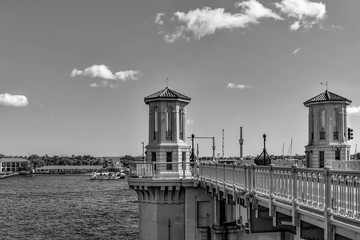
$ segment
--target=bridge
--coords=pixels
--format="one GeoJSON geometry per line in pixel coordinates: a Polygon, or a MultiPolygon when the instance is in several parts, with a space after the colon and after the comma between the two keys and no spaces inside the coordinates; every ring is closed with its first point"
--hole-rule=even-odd
{"type": "MultiPolygon", "coordinates": [[[[265,233],[272,237],[267,239],[320,239],[333,240],[360,239],[360,171],[334,170],[330,167],[318,168],[303,168],[293,164],[291,167],[267,166],[224,164],[209,162],[192,166],[188,163],[138,163],[131,166],[129,180],[129,186],[138,192],[140,202],[146,199],[155,202],[161,200],[165,203],[167,199],[173,198],[177,190],[179,197],[173,200],[184,203],[185,208],[189,207],[196,212],[195,217],[190,217],[190,213],[185,213],[185,221],[193,222],[199,229],[190,231],[185,223],[184,232],[187,237],[188,231],[199,232],[195,239],[244,239],[240,236],[248,235],[246,239],[265,239],[257,236],[265,233]],[[196,191],[203,192],[205,196],[195,193],[196,204],[192,204],[188,193],[184,194],[181,189],[192,188],[196,191]],[[170,170],[178,173],[178,177],[173,177],[174,183],[169,185],[171,179],[170,170]],[[161,187],[157,190],[149,190],[166,182],[169,187],[161,187]],[[206,204],[207,198],[210,202],[206,204]]],[[[169,216],[168,231],[168,236],[162,239],[171,239],[171,221],[169,216]]],[[[140,207],[140,218],[143,212],[144,207],[140,207]]]]}

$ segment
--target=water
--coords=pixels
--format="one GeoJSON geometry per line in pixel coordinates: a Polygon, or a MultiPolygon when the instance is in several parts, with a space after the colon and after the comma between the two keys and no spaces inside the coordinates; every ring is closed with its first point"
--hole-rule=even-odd
{"type": "Polygon", "coordinates": [[[138,239],[138,206],[136,193],[128,188],[126,180],[90,181],[89,176],[83,175],[36,175],[32,176],[18,176],[4,179],[0,179],[0,239],[118,239],[132,240],[138,239]]]}

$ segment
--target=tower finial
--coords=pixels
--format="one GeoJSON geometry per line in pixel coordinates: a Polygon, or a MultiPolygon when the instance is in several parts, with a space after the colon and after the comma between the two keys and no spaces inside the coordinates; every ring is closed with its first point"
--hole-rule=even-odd
{"type": "Polygon", "coordinates": [[[324,82],[320,82],[321,85],[326,85],[326,91],[328,91],[328,83],[327,80],[324,84],[324,82]]]}
{"type": "Polygon", "coordinates": [[[167,81],[167,85],[166,86],[168,89],[168,77],[166,79],[167,81]]]}

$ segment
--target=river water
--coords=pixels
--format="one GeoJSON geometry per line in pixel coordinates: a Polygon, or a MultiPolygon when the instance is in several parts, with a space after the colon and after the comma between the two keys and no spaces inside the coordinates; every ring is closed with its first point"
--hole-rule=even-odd
{"type": "Polygon", "coordinates": [[[0,179],[0,239],[114,239],[122,239],[131,240],[138,239],[138,205],[135,191],[128,189],[127,180],[89,181],[90,176],[82,175],[35,175],[31,176],[18,176],[4,179],[0,179]]]}

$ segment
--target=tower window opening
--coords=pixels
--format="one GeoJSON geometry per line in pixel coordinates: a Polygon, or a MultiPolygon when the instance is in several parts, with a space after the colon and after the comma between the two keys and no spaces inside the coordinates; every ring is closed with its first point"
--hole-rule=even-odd
{"type": "Polygon", "coordinates": [[[172,140],[172,111],[171,107],[168,107],[166,113],[166,139],[168,140],[172,140]]]}
{"type": "Polygon", "coordinates": [[[325,110],[321,110],[320,115],[320,140],[324,140],[325,138],[325,110]]]}
{"type": "Polygon", "coordinates": [[[167,152],[166,155],[166,162],[169,164],[166,164],[166,170],[172,170],[172,152],[167,152]]]}
{"type": "Polygon", "coordinates": [[[184,110],[182,109],[180,109],[179,114],[179,138],[182,140],[184,140],[184,110]]]}
{"type": "Polygon", "coordinates": [[[156,140],[158,135],[158,108],[155,108],[154,115],[154,126],[153,139],[156,140]]]}
{"type": "Polygon", "coordinates": [[[340,149],[337,149],[335,152],[335,160],[340,160],[340,149]]]}
{"type": "Polygon", "coordinates": [[[325,140],[325,133],[326,132],[322,131],[320,133],[320,140],[325,140]]]}
{"type": "Polygon", "coordinates": [[[324,167],[325,154],[324,151],[319,151],[319,167],[322,168],[324,167]]]}
{"type": "Polygon", "coordinates": [[[154,165],[154,170],[156,170],[156,152],[151,152],[151,160],[154,165]]]}
{"type": "Polygon", "coordinates": [[[333,129],[333,139],[335,140],[339,140],[339,121],[340,115],[339,117],[339,112],[336,108],[334,111],[333,129]]]}
{"type": "Polygon", "coordinates": [[[325,131],[325,110],[321,110],[320,119],[321,127],[321,131],[325,131]]]}

